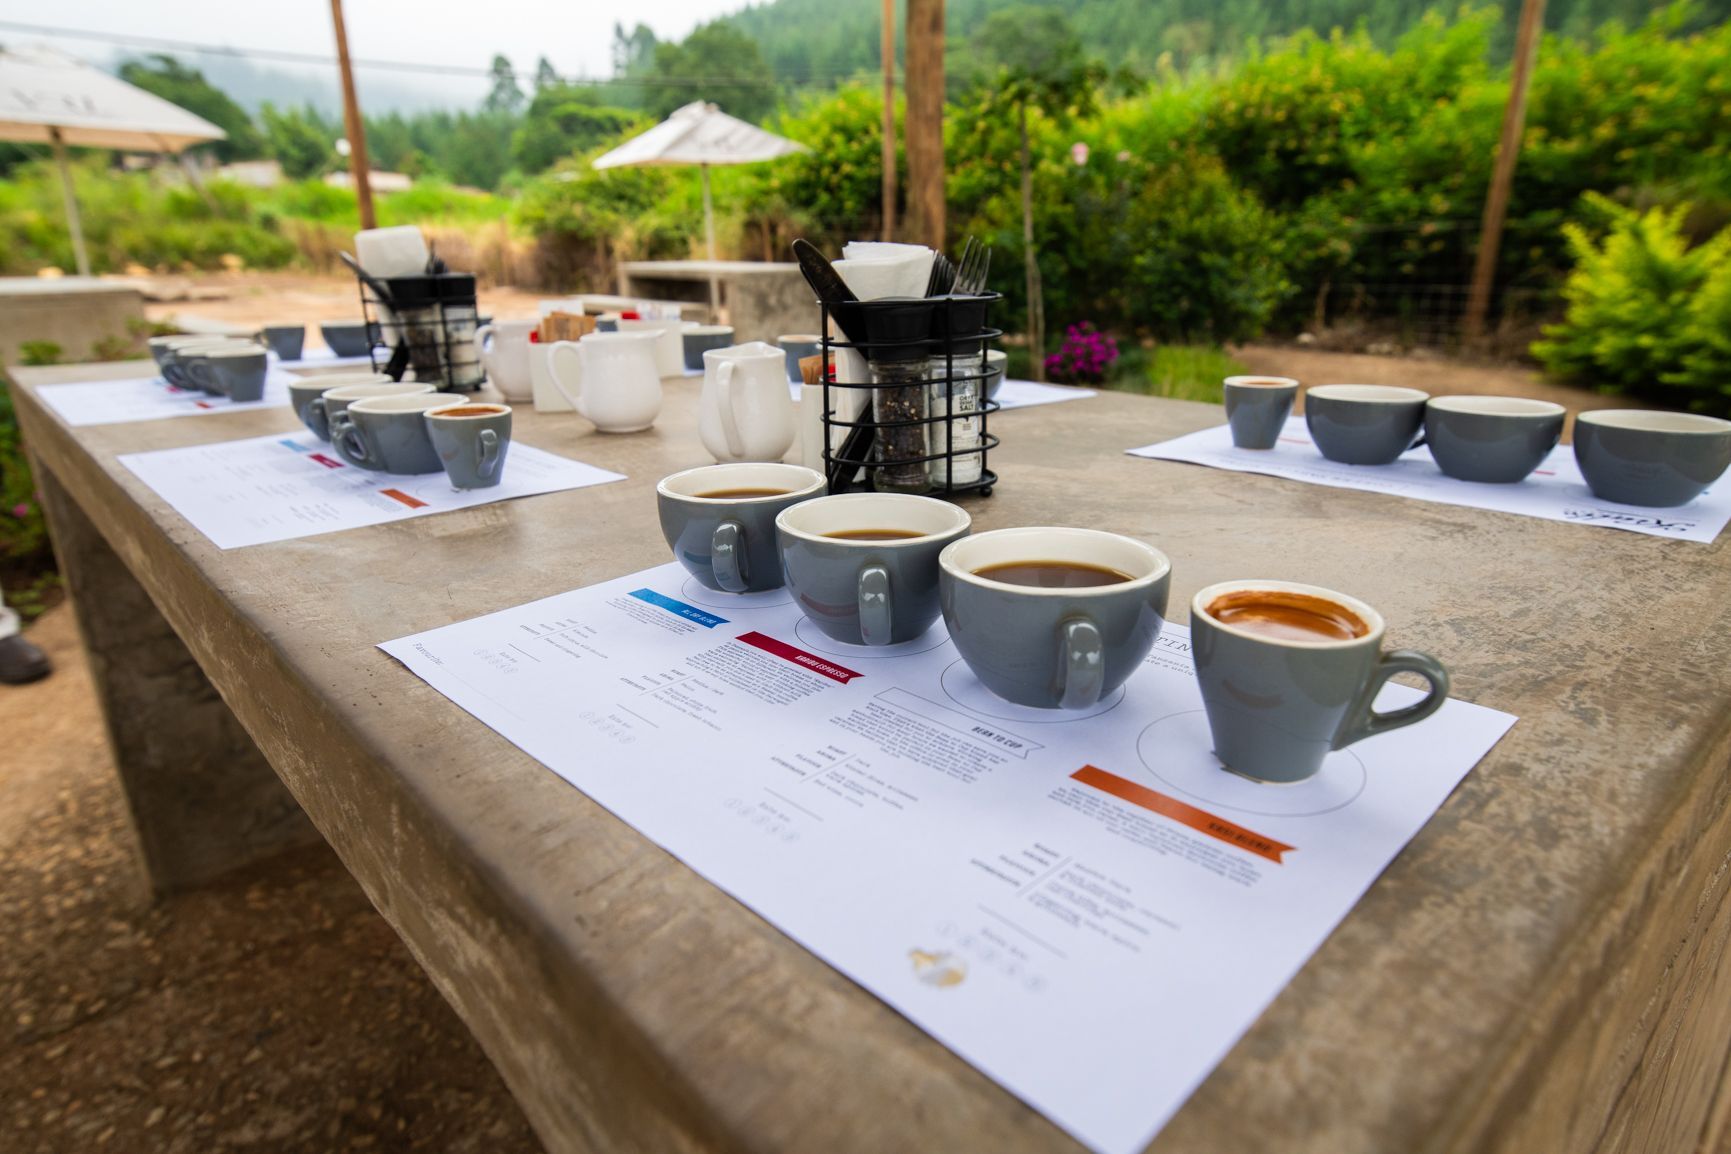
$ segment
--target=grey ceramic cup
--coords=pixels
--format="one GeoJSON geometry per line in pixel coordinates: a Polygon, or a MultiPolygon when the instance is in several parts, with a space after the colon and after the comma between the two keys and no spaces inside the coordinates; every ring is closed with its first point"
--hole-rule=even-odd
{"type": "Polygon", "coordinates": [[[800,360],[818,353],[822,345],[821,337],[815,334],[793,334],[776,337],[776,344],[784,350],[787,360],[787,373],[791,383],[804,383],[799,364],[800,360]]]}
{"type": "Polygon", "coordinates": [[[658,513],[663,534],[679,563],[708,588],[734,593],[759,592],[782,587],[783,581],[774,520],[784,509],[824,493],[824,476],[805,467],[776,463],[727,463],[691,469],[665,477],[657,486],[658,513]],[[774,489],[776,494],[752,497],[706,498],[700,494],[730,489],[774,489]]]}
{"type": "Polygon", "coordinates": [[[1576,461],[1593,494],[1603,500],[1644,507],[1673,507],[1687,504],[1713,484],[1731,464],[1731,421],[1693,414],[1636,410],[1604,410],[1579,413],[1574,424],[1573,444],[1576,461]]]}
{"type": "Polygon", "coordinates": [[[268,372],[268,360],[266,352],[261,346],[248,344],[205,349],[199,357],[188,364],[190,378],[204,391],[226,396],[235,402],[251,402],[261,399],[268,372]]]}
{"type": "Polygon", "coordinates": [[[1299,384],[1295,379],[1269,376],[1233,376],[1225,378],[1223,386],[1224,404],[1234,446],[1246,449],[1269,450],[1274,448],[1292,410],[1299,384]]]}
{"type": "Polygon", "coordinates": [[[1316,775],[1329,753],[1370,737],[1422,721],[1443,705],[1449,690],[1449,674],[1433,656],[1410,650],[1383,651],[1384,620],[1373,608],[1355,598],[1319,587],[1273,580],[1238,580],[1207,586],[1194,596],[1191,607],[1192,652],[1217,756],[1226,767],[1245,777],[1268,783],[1297,783],[1316,775]],[[1366,635],[1349,640],[1302,641],[1275,639],[1218,622],[1208,608],[1226,594],[1257,590],[1315,597],[1344,608],[1369,627],[1366,635]],[[1398,673],[1414,673],[1429,682],[1428,696],[1416,704],[1384,714],[1372,707],[1383,684],[1398,673]]]}
{"type": "Polygon", "coordinates": [[[291,376],[287,387],[290,407],[296,418],[322,439],[328,441],[328,422],[322,407],[316,423],[311,410],[312,401],[335,388],[361,383],[394,383],[387,375],[367,373],[336,373],[327,375],[305,376],[291,376]]]}
{"type": "Polygon", "coordinates": [[[173,334],[175,335],[157,336],[149,338],[146,343],[149,351],[156,365],[160,369],[169,357],[172,351],[177,345],[186,343],[190,338],[184,334],[173,334]]]}
{"type": "Polygon", "coordinates": [[[1443,474],[1465,481],[1488,483],[1516,483],[1530,475],[1559,442],[1566,414],[1564,407],[1550,402],[1510,397],[1453,396],[1430,399],[1425,409],[1425,438],[1433,458],[1443,474]]]}
{"type": "Polygon", "coordinates": [[[704,369],[703,353],[710,350],[728,347],[734,343],[734,327],[725,325],[696,325],[684,329],[682,333],[684,367],[689,370],[700,371],[704,369]]]}
{"type": "Polygon", "coordinates": [[[430,392],[376,396],[355,400],[330,418],[331,443],[340,458],[356,467],[398,475],[416,475],[443,471],[444,466],[433,447],[423,415],[430,409],[464,403],[462,394],[430,392]]]}
{"type": "Polygon", "coordinates": [[[338,357],[356,357],[370,354],[372,347],[368,326],[363,322],[331,322],[320,324],[321,335],[333,354],[338,357]]]}
{"type": "Polygon", "coordinates": [[[939,617],[938,556],[947,545],[967,534],[972,520],[964,510],[947,502],[921,496],[875,493],[861,493],[820,497],[791,506],[778,514],[775,523],[785,581],[801,612],[831,639],[853,645],[888,645],[913,640],[927,631],[939,617]],[[899,530],[916,534],[912,537],[871,540],[837,538],[829,534],[865,530],[899,530]]]}
{"type": "Polygon", "coordinates": [[[512,432],[512,410],[510,406],[488,402],[466,401],[460,404],[429,410],[423,416],[432,446],[454,488],[461,489],[487,488],[498,485],[502,477],[512,432]]]}
{"type": "MultiPolygon", "coordinates": [[[[435,390],[431,384],[412,382],[394,382],[382,374],[369,374],[366,378],[341,381],[336,377],[324,378],[323,385],[306,403],[304,411],[299,410],[303,423],[322,440],[331,441],[331,427],[335,417],[353,402],[374,397],[431,393],[435,390]]],[[[296,394],[297,386],[291,385],[291,404],[296,394]]]]}
{"type": "Polygon", "coordinates": [[[993,693],[1016,704],[1039,708],[1085,709],[1117,689],[1135,672],[1154,644],[1165,620],[1171,564],[1161,551],[1129,537],[1089,529],[1046,527],[1002,529],[965,538],[948,545],[940,555],[940,605],[952,640],[972,672],[993,693]],[[1005,583],[978,574],[977,570],[1001,564],[1043,561],[1104,566],[1129,575],[1132,580],[1088,588],[1038,588],[1005,583]]]}
{"type": "Polygon", "coordinates": [[[1391,463],[1410,448],[1416,447],[1429,395],[1421,390],[1375,385],[1325,385],[1310,388],[1305,395],[1305,416],[1310,435],[1324,457],[1340,463],[1358,465],[1383,465],[1391,463]]]}
{"type": "Polygon", "coordinates": [[[998,349],[988,349],[986,353],[986,370],[985,393],[987,399],[994,400],[1005,378],[1007,363],[1007,353],[998,349]]]}
{"type": "Polygon", "coordinates": [[[282,361],[298,361],[302,357],[306,327],[302,324],[265,326],[257,336],[282,361]]]}
{"type": "Polygon", "coordinates": [[[193,367],[202,359],[205,352],[216,349],[235,348],[258,349],[249,341],[220,337],[205,337],[187,340],[172,347],[162,363],[162,375],[168,382],[182,389],[203,391],[212,395],[219,395],[213,379],[207,377],[202,384],[194,375],[193,367]]]}

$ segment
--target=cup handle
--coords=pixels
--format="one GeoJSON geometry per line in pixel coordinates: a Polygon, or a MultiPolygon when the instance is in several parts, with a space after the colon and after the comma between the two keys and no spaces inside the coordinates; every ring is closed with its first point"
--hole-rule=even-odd
{"type": "Polygon", "coordinates": [[[730,361],[723,361],[718,365],[716,378],[717,386],[718,415],[724,437],[730,456],[735,459],[743,459],[745,453],[737,417],[733,405],[732,377],[735,365],[730,361]]]}
{"type": "Polygon", "coordinates": [[[222,391],[207,360],[196,360],[189,363],[186,367],[188,376],[194,386],[204,391],[215,393],[222,391]]]}
{"type": "Polygon", "coordinates": [[[1344,719],[1331,747],[1336,751],[1364,739],[1424,720],[1437,710],[1447,698],[1451,682],[1447,671],[1437,659],[1420,651],[1394,650],[1383,654],[1355,703],[1344,719]],[[1425,679],[1430,687],[1426,697],[1413,705],[1386,713],[1375,712],[1373,704],[1382,686],[1398,673],[1413,673],[1425,679]]]}
{"type": "Polygon", "coordinates": [[[320,395],[313,398],[307,405],[308,425],[318,438],[327,442],[331,440],[330,420],[324,396],[320,395]]]}
{"type": "Polygon", "coordinates": [[[548,354],[547,366],[549,380],[577,413],[582,414],[581,397],[581,357],[578,342],[562,341],[553,344],[548,354]],[[573,386],[568,388],[559,370],[560,360],[568,356],[573,361],[572,378],[573,386]]]}
{"type": "Polygon", "coordinates": [[[1104,645],[1098,627],[1086,617],[1071,619],[1062,625],[1059,632],[1061,681],[1060,686],[1060,707],[1066,709],[1086,709],[1097,703],[1102,693],[1104,682],[1104,645]]]}
{"type": "Polygon", "coordinates": [[[478,436],[479,459],[476,472],[480,478],[488,478],[492,476],[498,465],[500,458],[500,437],[494,429],[482,429],[478,436]]]}
{"type": "Polygon", "coordinates": [[[338,413],[330,422],[331,444],[342,459],[353,466],[373,470],[380,468],[369,459],[366,441],[347,412],[338,413]]]}
{"type": "Polygon", "coordinates": [[[749,585],[749,565],[746,558],[744,529],[737,521],[721,521],[712,534],[711,546],[712,568],[717,581],[723,590],[734,593],[747,592],[749,585]]]}
{"type": "Polygon", "coordinates": [[[875,646],[890,645],[892,634],[893,608],[890,577],[882,566],[872,565],[864,568],[859,574],[857,590],[857,602],[862,638],[865,644],[875,646]]]}

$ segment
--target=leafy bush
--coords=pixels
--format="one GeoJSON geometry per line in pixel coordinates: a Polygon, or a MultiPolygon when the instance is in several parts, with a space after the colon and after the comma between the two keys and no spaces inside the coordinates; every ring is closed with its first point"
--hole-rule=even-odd
{"type": "Polygon", "coordinates": [[[1683,231],[1684,208],[1630,211],[1597,196],[1590,201],[1611,223],[1601,242],[1586,227],[1571,224],[1563,229],[1577,265],[1565,284],[1566,317],[1531,349],[1550,372],[1612,391],[1640,394],[1683,408],[1720,414],[1731,413],[1731,230],[1692,247],[1683,231]]]}

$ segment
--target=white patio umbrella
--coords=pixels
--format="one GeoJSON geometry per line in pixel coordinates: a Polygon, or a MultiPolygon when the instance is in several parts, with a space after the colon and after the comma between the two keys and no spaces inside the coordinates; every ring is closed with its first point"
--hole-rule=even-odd
{"type": "MultiPolygon", "coordinates": [[[[667,165],[699,165],[702,169],[703,202],[708,259],[715,261],[715,231],[709,172],[710,165],[754,164],[809,150],[805,146],[766,131],[722,112],[715,104],[698,101],[679,108],[664,121],[591,162],[596,169],[630,166],[667,165]]],[[[711,308],[715,308],[716,280],[711,278],[711,308]]]]}
{"type": "Polygon", "coordinates": [[[62,178],[66,212],[79,274],[89,276],[90,269],[66,151],[67,146],[178,153],[192,145],[226,137],[220,128],[180,107],[62,53],[44,47],[19,50],[0,50],[0,140],[51,144],[62,178]]]}

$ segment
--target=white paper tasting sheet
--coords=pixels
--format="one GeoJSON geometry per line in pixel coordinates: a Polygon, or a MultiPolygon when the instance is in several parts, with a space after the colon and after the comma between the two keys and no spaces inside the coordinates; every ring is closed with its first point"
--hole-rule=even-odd
{"type": "Polygon", "coordinates": [[[36,390],[38,396],[70,426],[88,426],[261,409],[289,405],[287,386],[294,376],[273,366],[268,373],[262,398],[255,402],[236,402],[196,390],[182,390],[158,377],[125,379],[97,382],[44,385],[36,390]]]}
{"type": "Polygon", "coordinates": [[[221,549],[290,539],[480,505],[502,500],[622,480],[624,476],[514,442],[509,446],[503,479],[495,488],[455,491],[443,472],[408,476],[381,473],[346,465],[326,443],[305,432],[267,435],[214,444],[123,455],[117,459],[167,501],[221,549]]]}
{"type": "Polygon", "coordinates": [[[1292,416],[1273,450],[1241,450],[1232,444],[1229,426],[1223,425],[1128,451],[1132,455],[1204,465],[1232,471],[1259,473],[1321,485],[1385,493],[1415,499],[1700,542],[1711,543],[1731,518],[1731,476],[1686,506],[1672,509],[1643,508],[1601,501],[1591,494],[1574,460],[1572,446],[1558,445],[1530,477],[1518,484],[1486,484],[1460,481],[1443,475],[1425,448],[1411,450],[1389,466],[1352,466],[1329,461],[1314,446],[1302,416],[1292,416]]]}
{"type": "MultiPolygon", "coordinates": [[[[1214,760],[1184,628],[1169,625],[1140,673],[1096,708],[1071,715],[1010,705],[982,689],[938,624],[923,638],[885,650],[839,645],[809,626],[784,591],[738,597],[709,592],[672,564],[384,644],[382,648],[458,704],[866,988],[1087,1145],[1106,1154],[1135,1152],[1166,1122],[1464,776],[1516,719],[1452,699],[1428,723],[1368,740],[1330,758],[1317,778],[1299,786],[1262,787],[1222,771],[1214,760]]],[[[1390,685],[1381,706],[1405,704],[1418,692],[1390,685]]]]}
{"type": "Polygon", "coordinates": [[[1003,410],[1015,409],[1090,398],[1096,395],[1095,390],[1068,386],[1058,386],[1017,379],[1006,379],[1001,384],[995,398],[1003,410]]]}

